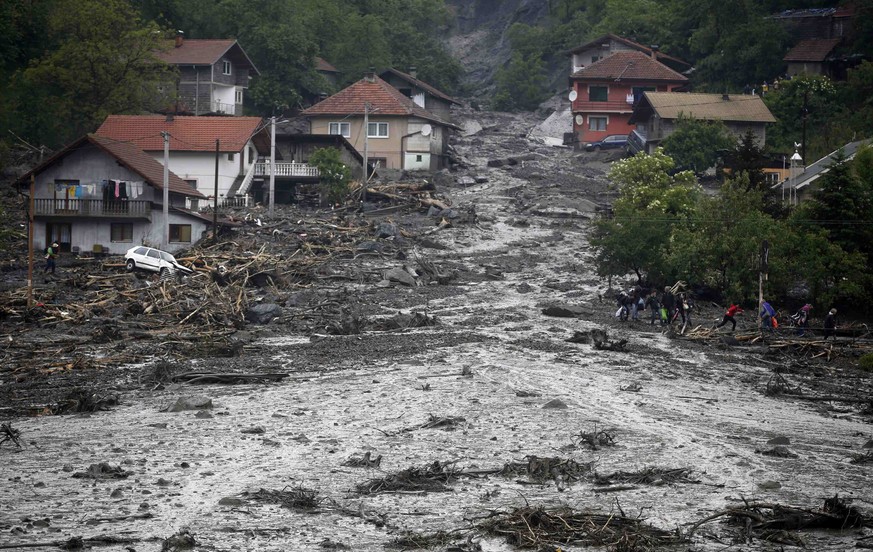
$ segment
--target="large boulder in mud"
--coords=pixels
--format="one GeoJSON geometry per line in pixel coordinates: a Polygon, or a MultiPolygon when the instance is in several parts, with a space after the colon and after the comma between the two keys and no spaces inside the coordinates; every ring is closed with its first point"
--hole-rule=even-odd
{"type": "Polygon", "coordinates": [[[275,318],[282,314],[282,307],[275,303],[261,303],[250,308],[246,311],[245,316],[246,321],[255,324],[267,324],[275,318]]]}

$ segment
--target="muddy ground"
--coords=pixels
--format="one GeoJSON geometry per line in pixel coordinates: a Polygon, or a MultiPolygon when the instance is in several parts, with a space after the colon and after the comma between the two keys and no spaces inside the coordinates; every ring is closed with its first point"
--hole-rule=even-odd
{"type": "MultiPolygon", "coordinates": [[[[611,200],[605,177],[611,157],[548,147],[526,138],[535,121],[532,117],[471,113],[478,125],[454,144],[465,166],[436,178],[438,194],[463,215],[451,220],[410,209],[368,217],[373,228],[387,219],[403,230],[385,255],[340,255],[318,268],[318,277],[263,294],[280,294],[284,312],[269,324],[222,328],[221,335],[236,339],[231,357],[195,355],[166,335],[158,339],[129,329],[147,314],[123,315],[122,334],[97,344],[92,324],[45,324],[6,314],[1,323],[6,363],[0,377],[3,419],[19,432],[20,448],[7,441],[0,446],[0,548],[57,549],[75,536],[101,550],[183,550],[189,534],[195,550],[381,550],[407,547],[444,551],[516,551],[522,544],[484,530],[486,520],[520,507],[566,508],[599,515],[636,518],[685,539],[678,544],[611,542],[599,547],[540,540],[540,550],[779,550],[804,543],[809,550],[842,550],[873,544],[873,530],[863,526],[764,533],[721,516],[690,531],[695,522],[754,501],[816,511],[837,494],[868,520],[873,510],[871,439],[871,376],[857,369],[848,344],[838,344],[831,359],[770,348],[766,342],[729,346],[720,339],[690,339],[648,324],[616,322],[606,284],[594,274],[585,235],[597,207],[611,200]],[[184,372],[288,374],[283,380],[232,385],[171,383],[165,376],[184,372]],[[391,267],[419,267],[422,258],[453,276],[444,284],[405,286],[382,278],[391,267]],[[73,388],[90,390],[96,398],[118,397],[96,412],[50,415],[73,388]],[[362,323],[389,319],[401,313],[435,317],[436,324],[379,332],[362,323]],[[601,329],[627,344],[612,351],[568,340],[577,333],[601,329]],[[132,359],[137,362],[61,363],[38,355],[52,339],[64,343],[57,356],[132,359]],[[384,486],[404,470],[433,468],[442,475],[424,480],[433,486],[384,486]],[[207,398],[212,404],[175,412],[164,411],[181,398],[207,398]],[[545,316],[541,310],[553,304],[572,308],[571,317],[545,316]],[[360,333],[336,335],[337,317],[363,329],[360,333]],[[37,358],[22,361],[21,348],[30,346],[37,358]],[[548,459],[545,473],[533,458],[548,459]]],[[[64,302],[63,277],[38,286],[39,297],[64,302]]],[[[722,311],[701,301],[696,323],[710,325],[722,311]]],[[[284,216],[328,217],[286,210],[284,216]]]]}

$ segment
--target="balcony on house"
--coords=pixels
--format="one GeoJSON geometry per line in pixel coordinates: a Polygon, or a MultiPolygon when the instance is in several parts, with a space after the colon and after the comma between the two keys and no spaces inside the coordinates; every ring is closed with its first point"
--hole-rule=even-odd
{"type": "MultiPolygon", "coordinates": [[[[289,162],[275,162],[274,167],[276,177],[302,177],[319,178],[318,168],[305,163],[289,162]]],[[[254,175],[258,177],[270,177],[270,162],[260,161],[256,163],[254,175]]]]}
{"type": "Polygon", "coordinates": [[[236,115],[236,104],[232,103],[223,102],[219,100],[215,100],[210,102],[210,112],[215,113],[230,115],[236,115]]]}
{"type": "Polygon", "coordinates": [[[629,113],[633,111],[633,95],[619,100],[597,101],[592,101],[585,99],[578,99],[572,102],[572,106],[573,112],[595,113],[600,112],[625,112],[629,113]]]}
{"type": "Polygon", "coordinates": [[[34,216],[53,217],[90,217],[130,218],[151,219],[151,202],[138,200],[103,200],[81,199],[34,199],[34,216]]]}

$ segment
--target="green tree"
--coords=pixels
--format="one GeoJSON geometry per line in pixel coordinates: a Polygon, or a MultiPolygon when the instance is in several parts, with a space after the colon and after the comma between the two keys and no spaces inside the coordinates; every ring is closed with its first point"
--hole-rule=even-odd
{"type": "Polygon", "coordinates": [[[508,111],[534,110],[546,98],[542,86],[544,79],[544,64],[537,54],[525,56],[520,53],[516,52],[507,66],[498,70],[495,76],[496,86],[495,92],[492,102],[492,106],[495,110],[508,111]]]}
{"type": "Polygon", "coordinates": [[[828,77],[815,75],[799,75],[781,83],[779,90],[774,90],[764,96],[764,102],[777,120],[777,124],[768,129],[767,136],[770,148],[779,151],[794,151],[793,144],[801,142],[804,117],[806,121],[807,149],[805,163],[818,159],[837,148],[828,149],[832,145],[825,140],[825,130],[838,113],[838,107],[835,101],[837,97],[837,89],[828,77]]]}
{"type": "Polygon", "coordinates": [[[165,107],[167,99],[156,94],[158,85],[172,80],[173,70],[156,58],[154,53],[163,46],[163,32],[153,23],[143,22],[126,0],[58,0],[49,18],[45,32],[48,42],[58,44],[15,78],[22,89],[30,93],[25,97],[18,96],[18,113],[30,112],[54,119],[56,124],[45,123],[30,133],[40,142],[58,145],[73,137],[92,130],[109,114],[137,113],[165,107]]]}
{"type": "Polygon", "coordinates": [[[682,115],[676,120],[676,129],[662,142],[664,153],[673,158],[678,168],[692,171],[699,174],[714,166],[726,151],[734,149],[737,142],[722,121],[706,121],[682,115]]]}
{"type": "Polygon", "coordinates": [[[841,149],[825,172],[817,181],[818,188],[813,195],[812,200],[805,203],[800,210],[802,218],[825,231],[828,239],[849,253],[858,252],[866,255],[868,259],[873,259],[873,194],[870,187],[861,182],[854,173],[841,149]]]}
{"type": "Polygon", "coordinates": [[[663,280],[668,272],[666,260],[671,246],[671,239],[674,229],[685,222],[694,212],[702,190],[691,172],[685,171],[674,174],[675,163],[659,149],[652,155],[642,154],[614,163],[609,175],[612,183],[620,192],[613,206],[613,216],[596,222],[591,243],[595,249],[598,274],[605,276],[621,275],[634,273],[639,281],[650,280],[663,280]]]}
{"type": "Polygon", "coordinates": [[[308,162],[319,169],[319,181],[323,197],[332,205],[343,203],[348,196],[351,173],[349,167],[342,163],[340,150],[336,148],[319,148],[313,152],[308,162]]]}

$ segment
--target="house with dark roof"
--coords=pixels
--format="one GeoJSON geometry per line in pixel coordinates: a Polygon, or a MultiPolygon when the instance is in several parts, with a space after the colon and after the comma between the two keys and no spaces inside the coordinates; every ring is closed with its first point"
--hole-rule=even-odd
{"type": "Polygon", "coordinates": [[[787,65],[787,74],[793,77],[801,74],[805,74],[833,76],[831,66],[828,62],[834,50],[842,40],[838,38],[831,39],[810,39],[802,40],[787,53],[783,58],[787,65]]]}
{"type": "Polygon", "coordinates": [[[578,148],[611,135],[628,134],[635,128],[628,122],[635,104],[645,91],[670,92],[682,89],[688,85],[688,78],[658,61],[655,50],[648,54],[635,49],[627,49],[615,52],[576,71],[570,77],[570,95],[573,124],[574,142],[578,148]]]}
{"type": "Polygon", "coordinates": [[[663,140],[675,130],[677,120],[682,116],[706,121],[721,121],[739,139],[749,131],[754,134],[759,145],[763,148],[766,141],[766,124],[777,122],[759,95],[748,95],[689,93],[674,93],[646,91],[635,105],[629,123],[637,125],[628,138],[628,148],[631,153],[640,152],[653,153],[663,140]]]}
{"type": "Polygon", "coordinates": [[[29,191],[31,176],[34,180],[34,243],[47,246],[56,240],[66,252],[96,252],[120,254],[136,244],[151,244],[172,251],[189,246],[201,238],[210,222],[208,218],[185,208],[190,200],[204,199],[203,195],[174,173],[169,171],[168,204],[170,243],[163,244],[165,223],[163,211],[164,166],[132,143],[89,134],[75,141],[20,178],[17,183],[20,189],[29,191]]]}
{"type": "Polygon", "coordinates": [[[873,147],[873,140],[868,139],[847,143],[841,148],[829,154],[808,166],[803,166],[803,161],[795,151],[796,162],[791,164],[791,169],[783,180],[772,185],[771,189],[775,191],[781,191],[784,202],[796,204],[810,199],[819,188],[818,179],[827,174],[841,151],[846,161],[852,161],[861,149],[873,147]]]}
{"type": "Polygon", "coordinates": [[[360,80],[330,97],[312,106],[301,113],[309,122],[309,134],[337,134],[346,138],[356,150],[367,158],[368,166],[376,168],[435,171],[445,167],[448,142],[448,133],[458,127],[418,105],[383,79],[371,73],[360,80]]]}
{"type": "Polygon", "coordinates": [[[408,74],[392,68],[382,71],[379,76],[419,106],[447,121],[452,121],[451,110],[452,105],[461,105],[459,101],[425,82],[417,79],[417,71],[415,67],[410,67],[408,74]]]}
{"type": "Polygon", "coordinates": [[[177,68],[179,72],[179,79],[176,85],[176,105],[168,108],[169,112],[195,115],[214,114],[241,115],[245,90],[249,89],[249,79],[260,74],[237,40],[229,39],[185,39],[183,33],[179,32],[170,47],[157,53],[156,57],[177,68]]]}
{"type": "MultiPolygon", "coordinates": [[[[169,168],[193,188],[210,198],[209,203],[214,204],[216,181],[216,164],[218,168],[217,182],[219,205],[222,199],[245,195],[254,180],[269,174],[266,158],[270,156],[270,140],[269,129],[262,119],[257,117],[208,117],[148,115],[109,115],[97,131],[97,135],[133,144],[156,160],[163,162],[164,148],[162,133],[166,132],[169,136],[169,168]]],[[[309,169],[297,166],[295,170],[309,169]]]]}

